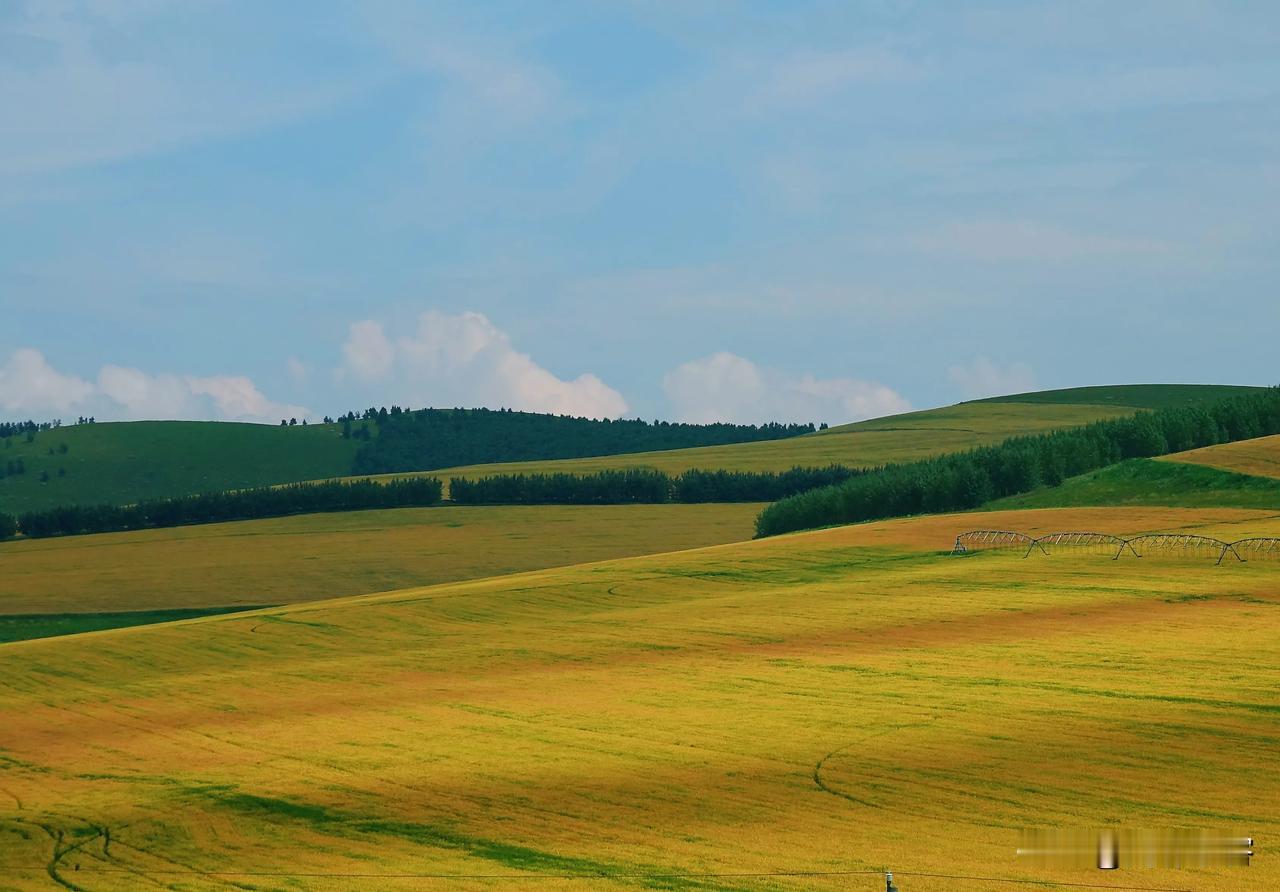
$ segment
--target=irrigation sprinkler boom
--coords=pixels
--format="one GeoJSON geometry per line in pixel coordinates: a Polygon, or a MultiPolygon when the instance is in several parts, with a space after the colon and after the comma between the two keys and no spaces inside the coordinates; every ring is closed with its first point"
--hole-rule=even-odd
{"type": "Polygon", "coordinates": [[[1118,560],[1127,549],[1134,557],[1160,556],[1217,558],[1216,563],[1221,564],[1228,554],[1234,555],[1240,563],[1253,559],[1280,559],[1280,537],[1257,537],[1228,542],[1197,534],[1175,533],[1155,533],[1126,538],[1095,531],[1067,531],[1047,533],[1038,537],[1008,530],[973,530],[957,534],[952,554],[966,554],[977,551],[1000,550],[1022,550],[1024,559],[1037,550],[1050,557],[1056,550],[1110,555],[1118,560]]]}

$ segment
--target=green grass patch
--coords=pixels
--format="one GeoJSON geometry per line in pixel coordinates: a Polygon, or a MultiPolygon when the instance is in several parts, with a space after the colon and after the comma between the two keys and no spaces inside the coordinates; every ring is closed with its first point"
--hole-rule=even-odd
{"type": "Polygon", "coordinates": [[[181,608],[123,612],[18,614],[0,615],[0,643],[68,635],[92,631],[160,623],[211,615],[217,615],[255,609],[271,605],[195,608],[181,608]]]}
{"type": "Polygon", "coordinates": [[[70,504],[126,504],[145,499],[168,497],[341,476],[348,473],[359,441],[342,439],[339,425],[279,426],[225,422],[147,421],[74,425],[38,432],[29,444],[23,435],[0,440],[0,468],[21,458],[26,472],[0,477],[0,511],[12,514],[70,504]]]}
{"type": "Polygon", "coordinates": [[[984,506],[982,510],[1108,506],[1234,507],[1242,508],[1280,509],[1280,479],[1246,475],[1205,466],[1144,459],[1134,459],[1066,480],[1058,487],[1049,487],[993,501],[984,506]]]}

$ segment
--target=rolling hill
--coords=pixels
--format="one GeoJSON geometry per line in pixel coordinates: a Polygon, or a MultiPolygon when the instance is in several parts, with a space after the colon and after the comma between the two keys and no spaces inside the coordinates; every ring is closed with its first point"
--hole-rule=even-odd
{"type": "Polygon", "coordinates": [[[650,467],[673,475],[689,469],[761,471],[782,471],[795,466],[821,466],[835,463],[855,467],[869,467],[894,462],[904,462],[996,443],[1011,436],[1039,433],[1125,415],[1144,409],[1183,405],[1199,405],[1265,388],[1220,385],[1125,385],[1113,387],[1091,387],[1026,394],[965,403],[853,423],[786,440],[553,461],[499,463],[448,468],[432,473],[446,481],[452,477],[474,477],[489,474],[543,473],[588,473],[634,467],[650,467]]]}
{"type": "Polygon", "coordinates": [[[1256,386],[1189,384],[1135,384],[1090,386],[1033,392],[995,397],[973,402],[980,403],[1018,403],[1112,405],[1148,409],[1157,409],[1183,406],[1194,407],[1206,407],[1223,399],[1265,389],[1256,386]]]}
{"type": "Polygon", "coordinates": [[[0,466],[21,459],[26,473],[0,477],[0,511],[13,514],[65,504],[122,504],[144,499],[275,484],[347,474],[359,443],[342,437],[336,425],[279,426],[225,422],[141,421],[66,426],[36,433],[31,443],[21,435],[0,440],[0,466]]]}
{"type": "MultiPolygon", "coordinates": [[[[348,476],[361,441],[342,438],[340,425],[279,426],[212,422],[123,422],[69,426],[38,433],[30,444],[22,436],[5,438],[0,446],[0,469],[21,458],[25,473],[0,477],[0,512],[15,514],[67,504],[126,503],[140,499],[348,476]]],[[[691,468],[782,471],[796,465],[815,466],[839,463],[860,467],[907,460],[993,443],[1013,435],[1082,424],[1155,406],[1199,403],[1213,396],[1256,389],[1171,385],[1132,385],[1054,391],[969,403],[844,425],[804,436],[754,442],[588,458],[459,466],[437,473],[443,477],[496,473],[553,472],[585,473],[606,469],[643,466],[675,473],[691,468]]]]}
{"type": "MultiPolygon", "coordinates": [[[[1268,840],[1280,832],[1275,695],[1280,686],[1274,566],[981,554],[958,559],[943,553],[972,514],[870,524],[698,550],[173,623],[0,645],[0,872],[16,889],[50,883],[102,891],[158,883],[187,887],[368,888],[475,887],[727,889],[881,888],[888,867],[908,892],[979,892],[1018,883],[1096,885],[1094,869],[1048,871],[1014,856],[1022,826],[1207,827],[1268,840]]],[[[1035,531],[1103,527],[1122,534],[1157,529],[1280,534],[1280,521],[1256,511],[1146,508],[995,513],[983,525],[1035,531]]],[[[1250,869],[1148,870],[1103,878],[1137,888],[1258,891],[1280,886],[1280,863],[1261,855],[1250,869]]]]}

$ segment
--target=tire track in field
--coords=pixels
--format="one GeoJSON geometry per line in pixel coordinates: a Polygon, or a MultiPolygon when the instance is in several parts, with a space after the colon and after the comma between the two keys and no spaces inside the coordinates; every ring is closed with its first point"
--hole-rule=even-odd
{"type": "Polygon", "coordinates": [[[928,721],[905,723],[890,726],[855,739],[827,753],[815,764],[812,774],[812,779],[819,789],[829,794],[868,808],[881,808],[882,806],[874,802],[860,798],[830,785],[822,776],[822,772],[827,762],[836,756],[852,748],[868,741],[904,729],[930,726],[938,717],[933,715],[928,721]]]}

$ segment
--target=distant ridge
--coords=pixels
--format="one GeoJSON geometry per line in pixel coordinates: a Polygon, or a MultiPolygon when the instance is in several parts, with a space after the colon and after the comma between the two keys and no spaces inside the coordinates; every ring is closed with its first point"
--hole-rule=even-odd
{"type": "Polygon", "coordinates": [[[1131,384],[1088,386],[1014,394],[969,401],[965,403],[1018,403],[1114,405],[1141,409],[1146,408],[1155,409],[1176,406],[1201,406],[1210,404],[1225,398],[1267,389],[1259,386],[1197,384],[1131,384]]]}

